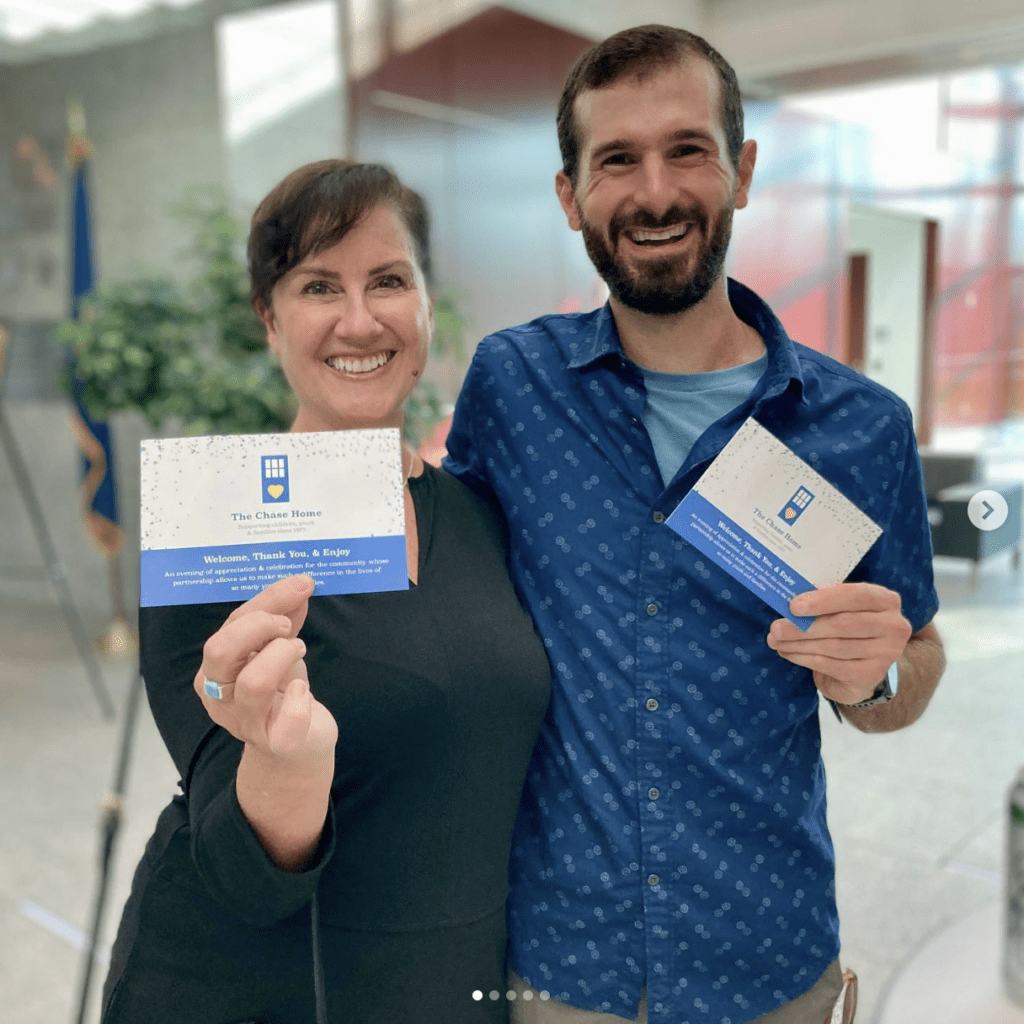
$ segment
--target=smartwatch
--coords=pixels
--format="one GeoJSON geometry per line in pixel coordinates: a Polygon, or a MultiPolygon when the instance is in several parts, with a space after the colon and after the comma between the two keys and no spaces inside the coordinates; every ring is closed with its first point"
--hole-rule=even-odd
{"type": "Polygon", "coordinates": [[[899,674],[898,669],[898,663],[894,662],[888,669],[885,677],[878,685],[870,697],[860,702],[842,706],[853,708],[867,708],[886,703],[894,698],[897,694],[899,674]]]}

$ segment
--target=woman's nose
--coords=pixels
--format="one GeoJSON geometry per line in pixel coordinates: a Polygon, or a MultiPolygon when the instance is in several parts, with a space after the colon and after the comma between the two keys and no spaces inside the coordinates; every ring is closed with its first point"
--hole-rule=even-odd
{"type": "Polygon", "coordinates": [[[381,334],[384,329],[363,296],[345,296],[341,301],[335,328],[335,334],[340,337],[349,338],[354,340],[375,338],[381,334]]]}

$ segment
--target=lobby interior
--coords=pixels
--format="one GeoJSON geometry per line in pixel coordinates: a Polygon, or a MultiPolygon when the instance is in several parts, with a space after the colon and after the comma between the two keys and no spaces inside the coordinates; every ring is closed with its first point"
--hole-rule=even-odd
{"type": "MultiPolygon", "coordinates": [[[[261,123],[259,89],[233,112],[224,106],[223,73],[231,45],[248,45],[251,16],[325,5],[199,0],[14,38],[0,25],[0,322],[11,341],[0,389],[0,618],[0,804],[7,812],[0,850],[0,1018],[23,1024],[77,1020],[86,937],[95,900],[104,806],[119,762],[126,702],[136,665],[130,649],[95,655],[114,717],[105,716],[62,604],[58,564],[90,645],[111,623],[110,565],[83,531],[77,495],[79,458],[56,379],[61,361],[44,336],[66,312],[66,203],[61,186],[39,195],[15,146],[35,125],[50,167],[62,174],[65,99],[72,86],[84,96],[94,145],[94,236],[101,279],[128,279],[141,259],[160,272],[178,273],[184,234],[166,210],[190,181],[217,181],[249,204],[290,165],[338,151],[356,137],[362,155],[413,167],[419,146],[438,146],[455,186],[429,168],[416,173],[438,219],[439,274],[466,297],[467,346],[488,330],[554,309],[586,308],[602,296],[581,248],[569,251],[551,185],[552,131],[546,117],[560,69],[511,105],[467,74],[454,95],[418,74],[444,59],[440,41],[463,50],[498,24],[534,34],[553,60],[631,22],[669,21],[702,31],[736,63],[763,154],[748,221],[738,225],[732,273],[771,296],[790,332],[838,358],[854,358],[909,399],[927,451],[976,454],[983,487],[1024,484],[1024,15],[998,0],[970,5],[798,0],[637,0],[625,14],[616,2],[552,0],[495,5],[427,0],[350,3],[350,102],[340,103],[336,70],[261,123]],[[915,227],[927,258],[928,224],[939,225],[931,293],[923,271],[913,293],[919,334],[894,356],[882,322],[866,316],[860,354],[849,348],[850,242],[869,206],[915,227]],[[954,148],[914,178],[885,152],[892,138],[858,117],[857,87],[930,76],[960,122],[945,121],[954,148]],[[537,237],[515,267],[489,265],[494,236],[470,237],[474,223],[507,233],[517,216],[537,237]],[[507,127],[525,156],[506,211],[471,183],[477,174],[505,183],[510,144],[497,136],[507,127]],[[56,558],[48,559],[10,447],[20,454],[56,558]],[[992,158],[973,162],[954,151],[960,145],[990,144],[992,158]],[[763,238],[772,237],[777,259],[763,260],[763,238]],[[846,90],[846,108],[827,99],[837,86],[846,90]],[[508,288],[519,273],[537,288],[508,288]]],[[[874,737],[821,715],[845,961],[860,977],[858,1024],[1024,1024],[1000,987],[1008,789],[1024,762],[1024,571],[1007,548],[980,561],[937,556],[934,565],[948,669],[923,720],[904,732],[874,737]]],[[[177,788],[177,777],[144,702],[130,737],[124,803],[85,1022],[95,1024],[109,944],[154,819],[177,788]]],[[[115,458],[122,468],[123,596],[130,607],[138,588],[138,440],[155,432],[133,412],[115,422],[115,458]]],[[[459,367],[445,363],[436,377],[442,392],[458,387],[459,367]]],[[[509,82],[523,79],[530,67],[511,58],[509,82]]]]}

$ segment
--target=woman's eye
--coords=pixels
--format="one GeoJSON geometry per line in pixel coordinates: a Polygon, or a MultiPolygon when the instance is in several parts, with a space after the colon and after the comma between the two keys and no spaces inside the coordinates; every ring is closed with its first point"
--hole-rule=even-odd
{"type": "Polygon", "coordinates": [[[393,274],[389,274],[380,278],[377,283],[378,287],[386,289],[395,289],[403,287],[405,282],[399,275],[393,274]]]}
{"type": "Polygon", "coordinates": [[[328,283],[321,280],[314,280],[307,283],[302,290],[302,294],[311,294],[318,295],[327,293],[329,289],[328,283]]]}

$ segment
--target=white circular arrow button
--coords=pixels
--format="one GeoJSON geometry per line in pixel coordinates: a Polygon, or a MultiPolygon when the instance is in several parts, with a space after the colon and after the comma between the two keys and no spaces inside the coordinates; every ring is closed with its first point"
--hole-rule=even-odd
{"type": "Polygon", "coordinates": [[[983,490],[976,493],[970,500],[968,506],[968,515],[973,525],[984,531],[991,531],[999,528],[1006,521],[1008,514],[1008,505],[1004,497],[996,491],[990,490],[983,490]]]}

